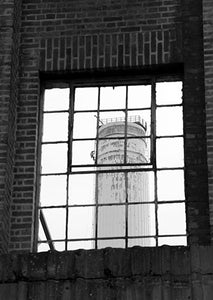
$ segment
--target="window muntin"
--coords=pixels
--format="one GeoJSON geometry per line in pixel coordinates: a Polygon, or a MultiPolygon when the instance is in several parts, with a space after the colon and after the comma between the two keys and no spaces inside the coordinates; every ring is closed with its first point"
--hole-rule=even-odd
{"type": "Polygon", "coordinates": [[[154,246],[164,244],[186,245],[185,201],[184,188],[183,120],[182,97],[182,81],[156,82],[152,79],[148,84],[141,83],[125,85],[118,84],[100,85],[90,87],[72,83],[69,88],[45,90],[43,108],[43,124],[41,150],[40,194],[38,212],[39,218],[38,251],[44,251],[53,246],[56,250],[67,250],[80,248],[129,247],[136,245],[145,246],[154,246]],[[144,146],[143,155],[138,153],[137,147],[141,150],[144,146]],[[136,133],[132,133],[129,123],[133,126],[136,133]],[[113,133],[113,124],[118,127],[113,133]],[[138,130],[138,124],[144,130],[138,130]],[[103,134],[108,129],[112,132],[103,134]],[[136,218],[138,223],[133,223],[136,218]]]}

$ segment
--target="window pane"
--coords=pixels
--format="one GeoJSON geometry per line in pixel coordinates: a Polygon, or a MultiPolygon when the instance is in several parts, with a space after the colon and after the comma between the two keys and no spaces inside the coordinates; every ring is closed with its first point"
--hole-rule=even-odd
{"type": "Polygon", "coordinates": [[[50,248],[48,244],[49,243],[38,243],[38,250],[36,251],[41,252],[45,252],[50,250],[50,248]]]}
{"type": "Polygon", "coordinates": [[[68,242],[68,250],[72,250],[85,249],[94,249],[95,247],[95,242],[93,241],[74,241],[72,242],[68,242]]]}
{"type": "Polygon", "coordinates": [[[140,126],[141,128],[141,132],[138,134],[137,132],[137,135],[147,135],[145,136],[150,135],[150,133],[151,127],[150,129],[151,121],[151,113],[149,109],[145,110],[138,110],[128,111],[128,122],[131,123],[129,124],[134,123],[140,126]],[[143,130],[143,134],[142,133],[143,130]]]}
{"type": "Polygon", "coordinates": [[[182,135],[183,133],[183,120],[182,107],[160,107],[162,108],[157,108],[156,115],[156,116],[157,136],[176,135],[182,135]]]}
{"type": "Polygon", "coordinates": [[[42,160],[41,158],[42,173],[55,173],[66,172],[67,166],[67,144],[63,143],[65,144],[46,144],[42,145],[42,160]]]}
{"type": "Polygon", "coordinates": [[[132,164],[147,164],[149,161],[148,157],[149,153],[148,149],[147,148],[147,142],[145,138],[133,138],[131,139],[127,139],[127,148],[126,152],[127,158],[127,163],[132,164]]]}
{"type": "Polygon", "coordinates": [[[66,214],[66,210],[62,208],[52,208],[50,209],[43,209],[43,214],[46,221],[46,224],[49,230],[52,240],[61,239],[65,239],[65,234],[66,214]]]}
{"type": "Polygon", "coordinates": [[[125,207],[123,206],[108,206],[104,207],[99,207],[98,212],[98,237],[114,237],[119,236],[117,237],[125,236],[125,207]]]}
{"type": "MultiPolygon", "coordinates": [[[[65,242],[53,242],[54,249],[57,251],[64,251],[65,249],[65,242]]],[[[38,245],[38,252],[50,251],[50,247],[49,247],[48,243],[41,243],[39,244],[38,245]]]]}
{"type": "Polygon", "coordinates": [[[54,141],[67,141],[68,135],[68,113],[46,113],[44,114],[43,125],[43,133],[42,140],[43,142],[54,141]]]}
{"type": "Polygon", "coordinates": [[[118,248],[125,248],[125,240],[121,239],[117,239],[117,240],[112,239],[110,240],[98,240],[98,249],[109,247],[118,248]]]}
{"type": "Polygon", "coordinates": [[[74,121],[73,138],[77,139],[88,138],[94,138],[96,137],[97,121],[96,114],[94,113],[76,113],[74,116],[74,121]]]}
{"type": "Polygon", "coordinates": [[[69,204],[94,204],[95,202],[95,174],[80,174],[78,175],[70,175],[69,180],[69,204]]]}
{"type": "Polygon", "coordinates": [[[95,147],[95,143],[96,142],[88,140],[90,141],[74,141],[72,145],[72,163],[73,165],[86,164],[94,164],[94,155],[95,147]]]}
{"type": "MultiPolygon", "coordinates": [[[[124,139],[105,139],[103,140],[99,140],[98,149],[98,161],[97,159],[98,164],[119,164],[124,163],[124,139]]],[[[104,135],[108,136],[106,131],[104,133],[105,129],[111,129],[105,127],[100,133],[102,138],[104,135]]]]}
{"type": "Polygon", "coordinates": [[[152,204],[144,204],[140,205],[129,205],[128,208],[128,235],[131,236],[145,236],[154,235],[155,233],[155,206],[152,204]]]}
{"type": "Polygon", "coordinates": [[[139,238],[137,239],[128,239],[128,247],[138,246],[147,247],[152,247],[156,246],[156,242],[154,238],[139,238]]]}
{"type": "MultiPolygon", "coordinates": [[[[124,173],[104,173],[100,174],[97,174],[96,177],[98,189],[98,203],[104,203],[102,204],[113,203],[121,203],[125,202],[126,197],[125,188],[125,177],[124,173]]],[[[107,214],[107,209],[111,210],[108,208],[105,210],[107,214]]],[[[113,211],[117,209],[117,207],[116,207],[113,211]]]]}
{"type": "Polygon", "coordinates": [[[128,89],[128,108],[143,108],[150,107],[151,105],[151,86],[149,85],[136,85],[134,86],[129,86],[128,89]]]}
{"type": "Polygon", "coordinates": [[[162,139],[157,139],[157,146],[156,144],[157,150],[157,166],[158,168],[169,167],[183,167],[184,165],[183,141],[183,138],[160,138],[162,139]]]}
{"type": "Polygon", "coordinates": [[[182,82],[178,81],[180,82],[160,82],[156,84],[156,101],[157,105],[177,104],[183,103],[182,102],[182,82]]]}
{"type": "Polygon", "coordinates": [[[158,209],[158,223],[159,233],[160,235],[173,234],[186,234],[186,228],[185,207],[185,203],[176,203],[174,204],[159,204],[158,209]]]}
{"type": "Polygon", "coordinates": [[[93,238],[95,234],[95,207],[71,207],[73,208],[69,208],[69,221],[68,225],[69,239],[80,238],[93,238]]]}
{"type": "Polygon", "coordinates": [[[183,200],[185,199],[184,192],[184,175],[183,170],[172,170],[170,171],[158,171],[157,174],[157,178],[158,196],[158,200],[160,201],[167,200],[165,201],[174,200],[183,200]]]}
{"type": "Polygon", "coordinates": [[[152,172],[129,172],[128,175],[128,202],[143,202],[154,201],[154,173],[152,172]]]}
{"type": "Polygon", "coordinates": [[[187,244],[187,238],[183,236],[184,237],[159,237],[158,242],[159,240],[159,246],[165,245],[178,246],[182,246],[180,245],[186,246],[187,244]]]}
{"type": "Polygon", "coordinates": [[[54,242],[54,246],[56,251],[65,251],[65,242],[54,242]]]}
{"type": "Polygon", "coordinates": [[[100,96],[100,109],[123,109],[125,108],[126,94],[126,87],[124,86],[116,86],[114,87],[101,87],[100,96]]]}
{"type": "Polygon", "coordinates": [[[48,206],[65,205],[66,203],[66,176],[43,176],[41,177],[40,196],[40,205],[43,206],[48,206]]]}
{"type": "Polygon", "coordinates": [[[69,89],[67,88],[63,89],[56,88],[52,89],[49,89],[45,90],[44,101],[44,111],[53,111],[64,110],[68,110],[69,106],[69,89]]]}
{"type": "Polygon", "coordinates": [[[98,98],[98,88],[96,87],[86,87],[82,88],[76,88],[75,91],[75,110],[97,110],[98,98]]]}
{"type": "Polygon", "coordinates": [[[110,123],[120,122],[124,123],[125,121],[126,115],[124,110],[122,111],[114,111],[104,112],[100,112],[100,116],[99,120],[100,118],[99,124],[100,126],[103,125],[110,123]]]}

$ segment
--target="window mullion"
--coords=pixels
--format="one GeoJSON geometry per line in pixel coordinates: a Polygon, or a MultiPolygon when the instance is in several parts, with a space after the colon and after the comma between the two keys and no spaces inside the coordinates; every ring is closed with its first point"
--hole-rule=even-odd
{"type": "Polygon", "coordinates": [[[156,242],[156,246],[158,246],[158,230],[159,232],[158,225],[158,202],[157,183],[157,173],[156,154],[156,82],[154,78],[152,81],[151,100],[151,137],[152,135],[151,142],[151,159],[153,164],[154,174],[154,192],[155,212],[155,226],[156,242]]]}
{"type": "MultiPolygon", "coordinates": [[[[125,173],[125,200],[126,204],[125,209],[125,246],[127,249],[128,245],[128,174],[126,170],[125,173]]],[[[125,125],[124,142],[124,163],[126,166],[127,162],[127,140],[128,122],[128,86],[126,86],[126,94],[125,111],[125,125]]]]}
{"type": "MultiPolygon", "coordinates": [[[[95,249],[99,248],[98,247],[98,194],[99,178],[99,174],[97,171],[95,178],[95,249]]],[[[95,159],[95,165],[97,166],[99,162],[98,160],[99,154],[99,130],[100,112],[100,99],[101,87],[98,87],[98,101],[97,114],[96,133],[96,140],[95,159]]]]}
{"type": "Polygon", "coordinates": [[[74,87],[71,83],[70,86],[70,91],[69,98],[70,96],[69,103],[69,111],[68,130],[68,145],[67,164],[67,170],[66,189],[66,222],[65,241],[65,250],[67,250],[68,232],[69,212],[69,176],[71,172],[72,160],[72,141],[73,133],[74,113],[74,91],[75,93],[74,87]]]}

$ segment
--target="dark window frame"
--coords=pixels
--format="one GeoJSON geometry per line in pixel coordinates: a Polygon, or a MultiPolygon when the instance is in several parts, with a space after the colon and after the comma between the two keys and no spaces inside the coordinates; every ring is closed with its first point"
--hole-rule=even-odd
{"type": "MultiPolygon", "coordinates": [[[[43,82],[41,95],[40,116],[40,125],[38,157],[38,169],[40,168],[41,160],[41,145],[44,144],[41,139],[42,137],[42,113],[42,107],[44,99],[44,90],[49,88],[64,87],[69,87],[72,92],[74,89],[80,87],[114,86],[118,85],[121,86],[143,84],[152,84],[152,92],[151,117],[152,129],[150,134],[151,146],[151,159],[150,163],[153,167],[155,179],[157,182],[157,170],[173,170],[180,169],[184,171],[185,167],[177,168],[157,168],[156,163],[156,140],[165,137],[161,136],[156,137],[156,108],[159,107],[183,106],[183,100],[181,104],[167,105],[160,105],[156,106],[155,91],[156,90],[155,86],[157,82],[172,81],[184,81],[181,75],[174,75],[158,76],[152,75],[154,76],[134,76],[123,78],[115,76],[110,78],[106,77],[102,79],[93,78],[89,79],[74,79],[70,78],[65,80],[52,80],[43,82]]],[[[36,209],[35,218],[36,216],[35,235],[34,250],[37,250],[38,239],[37,241],[38,233],[38,224],[39,198],[40,174],[37,175],[37,192],[36,209]]],[[[87,240],[89,239],[68,239],[68,220],[66,224],[65,250],[67,250],[68,241],[87,240]]],[[[70,98],[69,115],[73,115],[73,105],[74,93],[70,92],[70,98]]],[[[162,237],[158,233],[158,223],[155,219],[156,233],[153,237],[156,238],[156,246],[158,246],[158,237],[162,237]]],[[[158,206],[161,202],[157,198],[156,183],[155,186],[155,199],[154,203],[156,211],[158,206]]],[[[54,249],[51,237],[48,232],[48,226],[47,229],[47,235],[50,238],[46,240],[51,249],[54,249]]],[[[71,163],[71,151],[68,150],[68,170],[72,164],[71,163]]],[[[186,202],[186,198],[182,201],[162,201],[162,203],[177,203],[186,202]]],[[[66,208],[66,215],[67,217],[69,207],[76,207],[76,205],[69,205],[67,201],[66,208]]],[[[141,167],[141,168],[134,169],[138,171],[148,171],[148,168],[141,167]]],[[[182,135],[172,136],[167,136],[167,138],[180,137],[184,137],[184,132],[182,135]]],[[[69,134],[68,146],[73,145],[69,134]]],[[[69,132],[72,132],[72,125],[69,120],[69,132]]],[[[119,172],[129,172],[129,168],[123,169],[119,172]]],[[[97,249],[97,236],[95,236],[96,247],[97,249]]],[[[70,170],[65,173],[69,177],[70,170]]],[[[44,226],[45,228],[45,220],[42,216],[44,226]]],[[[97,169],[94,173],[101,173],[97,169]]],[[[103,206],[106,204],[98,204],[98,206],[103,206]]],[[[119,237],[114,237],[111,239],[119,239],[119,237]]],[[[80,207],[85,207],[85,205],[78,205],[80,207]]],[[[88,173],[80,171],[79,174],[84,173],[88,173]]],[[[105,173],[110,171],[108,170],[102,172],[105,173]]],[[[126,235],[125,239],[130,238],[126,235]]],[[[93,172],[88,171],[90,175],[93,172]]],[[[56,206],[60,208],[65,206],[56,206]]],[[[99,164],[94,166],[99,167],[99,164]]],[[[178,234],[173,236],[179,236],[178,234]]],[[[125,245],[127,247],[127,241],[125,245]]],[[[114,171],[118,172],[119,170],[114,171]]],[[[155,213],[156,217],[157,213],[155,213]]]]}

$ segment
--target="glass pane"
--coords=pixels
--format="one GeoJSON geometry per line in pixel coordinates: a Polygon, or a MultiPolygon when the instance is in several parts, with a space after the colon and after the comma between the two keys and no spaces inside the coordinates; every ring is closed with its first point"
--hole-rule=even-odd
{"type": "Polygon", "coordinates": [[[183,103],[182,102],[182,82],[180,81],[176,81],[178,82],[161,82],[156,84],[156,101],[157,105],[177,104],[183,103]]]}
{"type": "Polygon", "coordinates": [[[46,243],[38,243],[38,247],[37,251],[40,252],[46,252],[50,250],[50,248],[48,244],[46,243]]]}
{"type": "Polygon", "coordinates": [[[128,210],[128,235],[131,236],[145,236],[154,235],[155,233],[155,206],[152,204],[145,204],[141,205],[129,205],[128,210]]]}
{"type": "Polygon", "coordinates": [[[135,138],[133,139],[127,139],[127,163],[132,164],[147,164],[149,161],[149,156],[148,158],[149,152],[147,148],[147,142],[145,138],[135,138]]]}
{"type": "Polygon", "coordinates": [[[183,200],[185,199],[184,190],[184,174],[183,170],[173,170],[169,171],[158,171],[157,174],[158,194],[158,200],[161,201],[166,200],[164,201],[175,200],[183,200]]]}
{"type": "Polygon", "coordinates": [[[97,121],[96,115],[93,113],[76,113],[74,116],[74,121],[73,138],[77,139],[88,138],[94,138],[96,137],[97,121]]]}
{"type": "Polygon", "coordinates": [[[143,202],[154,201],[154,173],[152,172],[129,172],[128,175],[128,202],[143,202]]]}
{"type": "MultiPolygon", "coordinates": [[[[122,139],[106,139],[102,140],[99,140],[98,149],[98,158],[97,160],[98,164],[119,164],[124,163],[124,140],[122,139]]],[[[102,138],[103,136],[104,138],[105,132],[108,137],[107,132],[101,131],[100,133],[102,138]]]]}
{"type": "Polygon", "coordinates": [[[142,135],[150,135],[151,116],[151,113],[149,109],[147,110],[128,111],[128,122],[129,122],[133,123],[137,125],[137,129],[140,125],[141,129],[139,133],[137,133],[137,132],[133,134],[142,135]]]}
{"type": "Polygon", "coordinates": [[[156,242],[154,238],[139,238],[137,239],[128,239],[128,247],[140,246],[145,247],[152,247],[156,246],[156,242]]]}
{"type": "Polygon", "coordinates": [[[100,109],[123,109],[125,108],[126,94],[126,87],[124,86],[116,86],[114,87],[101,87],[100,96],[100,109]]]}
{"type": "Polygon", "coordinates": [[[68,234],[69,239],[82,238],[93,238],[95,235],[95,207],[71,207],[73,208],[69,208],[69,219],[68,228],[69,236],[68,234]]]}
{"type": "Polygon", "coordinates": [[[76,88],[75,91],[75,110],[97,110],[98,98],[98,88],[96,87],[86,87],[82,88],[76,88]]]}
{"type": "Polygon", "coordinates": [[[169,167],[183,167],[184,165],[183,141],[183,138],[160,138],[162,139],[157,139],[156,143],[157,143],[156,147],[157,155],[157,166],[158,168],[169,167]]]}
{"type": "Polygon", "coordinates": [[[43,142],[54,141],[67,141],[68,137],[68,113],[45,113],[43,116],[43,133],[42,140],[43,142]]]}
{"type": "Polygon", "coordinates": [[[74,242],[68,242],[68,250],[72,250],[85,249],[89,250],[90,249],[94,249],[95,247],[95,242],[93,241],[76,241],[74,242]]]}
{"type": "Polygon", "coordinates": [[[65,251],[65,242],[54,242],[54,247],[56,251],[65,251]]]}
{"type": "Polygon", "coordinates": [[[52,239],[53,240],[61,239],[65,239],[66,217],[66,210],[62,208],[53,208],[49,209],[42,209],[45,221],[52,239]]]}
{"type": "Polygon", "coordinates": [[[158,209],[158,223],[159,233],[160,235],[173,234],[186,234],[186,220],[185,207],[185,203],[176,203],[174,204],[159,204],[158,209]]]}
{"type": "MultiPolygon", "coordinates": [[[[64,251],[65,249],[65,242],[53,242],[54,249],[57,251],[64,251]]],[[[49,247],[48,243],[42,243],[38,244],[38,252],[43,252],[50,251],[50,247],[49,247]]]]}
{"type": "Polygon", "coordinates": [[[47,89],[45,90],[44,101],[44,111],[49,111],[68,110],[69,108],[69,89],[67,88],[63,89],[57,88],[53,88],[55,89],[47,89]]]}
{"type": "Polygon", "coordinates": [[[98,249],[109,247],[116,248],[125,248],[125,240],[121,239],[113,239],[109,240],[98,240],[98,249]]]}
{"type": "Polygon", "coordinates": [[[109,123],[115,123],[120,122],[124,123],[125,121],[125,119],[126,115],[124,110],[122,111],[114,111],[104,112],[100,112],[100,118],[99,125],[102,126],[100,125],[105,125],[109,123]]]}
{"type": "Polygon", "coordinates": [[[80,175],[75,174],[77,175],[70,175],[69,180],[69,204],[94,204],[95,202],[95,174],[78,174],[80,175]]]}
{"type": "Polygon", "coordinates": [[[94,141],[90,141],[90,140],[88,141],[73,141],[72,146],[72,163],[73,165],[88,164],[94,164],[95,155],[94,150],[95,152],[95,146],[94,141]]]}
{"type": "Polygon", "coordinates": [[[43,206],[48,206],[65,205],[66,203],[66,176],[43,176],[41,177],[40,196],[40,205],[43,206]]]}
{"type": "Polygon", "coordinates": [[[159,237],[158,242],[159,240],[159,246],[165,245],[178,246],[186,246],[187,244],[187,239],[184,235],[183,237],[159,237]]]}
{"type": "MultiPolygon", "coordinates": [[[[125,188],[125,175],[122,173],[104,173],[100,174],[97,174],[96,181],[97,186],[98,184],[98,203],[106,204],[109,203],[121,203],[125,202],[126,197],[125,188]]],[[[105,210],[107,214],[107,209],[111,210],[108,208],[105,210]]],[[[116,207],[113,211],[117,209],[117,207],[116,207]]]]}
{"type": "Polygon", "coordinates": [[[104,207],[99,207],[98,212],[98,237],[118,237],[125,236],[125,207],[123,206],[108,206],[104,207]]]}
{"type": "Polygon", "coordinates": [[[162,108],[157,108],[156,115],[157,136],[176,135],[182,135],[183,133],[183,118],[182,107],[160,107],[162,108]]]}
{"type": "Polygon", "coordinates": [[[63,143],[65,144],[46,144],[42,145],[42,154],[41,161],[42,173],[55,173],[66,172],[67,166],[67,144],[63,143]]]}
{"type": "Polygon", "coordinates": [[[136,85],[134,86],[129,86],[128,89],[128,108],[143,108],[150,107],[151,105],[151,86],[149,85],[136,85]]]}

